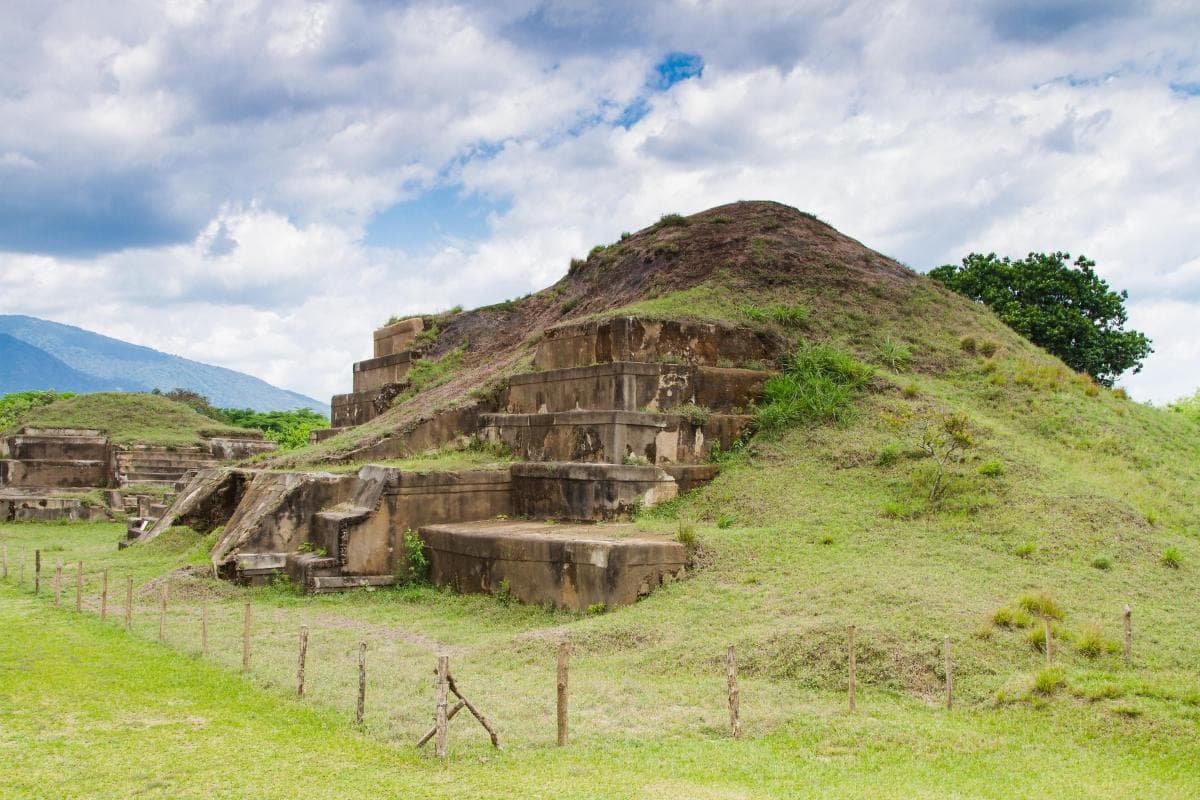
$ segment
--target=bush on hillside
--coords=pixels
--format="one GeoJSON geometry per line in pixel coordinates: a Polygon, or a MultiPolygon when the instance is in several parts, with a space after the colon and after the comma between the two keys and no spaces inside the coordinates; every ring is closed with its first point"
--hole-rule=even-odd
{"type": "Polygon", "coordinates": [[[219,422],[241,428],[261,431],[266,439],[276,442],[281,450],[294,449],[308,444],[311,431],[330,427],[329,420],[321,414],[306,408],[283,411],[262,412],[246,408],[221,408],[213,406],[207,397],[195,391],[177,388],[167,392],[154,391],[153,393],[186,405],[202,415],[219,422]]]}
{"type": "Polygon", "coordinates": [[[765,403],[758,410],[757,423],[760,430],[773,432],[799,423],[847,422],[853,413],[852,403],[855,395],[865,387],[872,375],[872,369],[849,354],[828,345],[803,345],[789,360],[781,374],[770,379],[764,389],[765,403]]]}

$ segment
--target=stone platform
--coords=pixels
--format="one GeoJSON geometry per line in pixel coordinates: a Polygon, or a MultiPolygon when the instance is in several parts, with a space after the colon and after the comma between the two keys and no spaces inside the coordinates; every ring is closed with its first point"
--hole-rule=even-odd
{"type": "Polygon", "coordinates": [[[494,520],[478,522],[424,526],[419,530],[428,550],[432,581],[439,586],[449,586],[460,592],[491,593],[506,591],[524,602],[582,611],[598,606],[610,608],[631,604],[665,582],[683,576],[687,558],[685,546],[669,538],[640,533],[631,525],[560,525],[544,522],[494,520]]]}

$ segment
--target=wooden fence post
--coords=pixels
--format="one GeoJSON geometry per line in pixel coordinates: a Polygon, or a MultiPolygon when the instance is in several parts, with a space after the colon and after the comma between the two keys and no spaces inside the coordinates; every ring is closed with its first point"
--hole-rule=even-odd
{"type": "Polygon", "coordinates": [[[130,632],[132,623],[133,580],[132,575],[128,575],[126,585],[125,611],[124,626],[126,632],[130,632]]]}
{"type": "Polygon", "coordinates": [[[108,569],[102,571],[102,583],[100,605],[100,621],[105,621],[107,613],[107,609],[109,582],[108,569]]]}
{"type": "Polygon", "coordinates": [[[24,583],[26,567],[26,555],[22,549],[19,559],[19,585],[23,587],[24,583]]]}
{"type": "Polygon", "coordinates": [[[571,647],[569,642],[564,641],[559,644],[557,659],[557,742],[558,746],[567,746],[569,739],[568,717],[569,703],[569,660],[571,647]]]}
{"type": "Polygon", "coordinates": [[[202,658],[207,657],[208,653],[208,599],[204,598],[202,602],[201,637],[201,654],[202,658]]]}
{"type": "Polygon", "coordinates": [[[728,688],[728,700],[730,717],[731,733],[733,738],[740,738],[740,696],[738,684],[735,646],[731,644],[727,646],[726,659],[726,672],[728,688]]]}
{"type": "Polygon", "coordinates": [[[1123,651],[1124,662],[1127,667],[1131,665],[1132,643],[1131,609],[1130,605],[1126,604],[1123,609],[1124,646],[1123,651]]]}
{"type": "Polygon", "coordinates": [[[445,656],[439,656],[437,663],[437,692],[435,754],[438,758],[445,758],[447,754],[448,736],[448,692],[449,658],[445,656]]]}
{"type": "Polygon", "coordinates": [[[297,680],[297,693],[298,697],[304,697],[305,687],[306,657],[308,645],[308,630],[307,626],[301,626],[299,637],[299,650],[297,680]]]}
{"type": "Polygon", "coordinates": [[[366,678],[366,659],[367,645],[365,641],[360,641],[359,648],[359,675],[358,694],[356,712],[356,724],[361,726],[364,718],[365,704],[366,678]]]}
{"type": "Polygon", "coordinates": [[[855,640],[856,626],[851,624],[848,628],[848,647],[849,651],[848,672],[848,694],[849,710],[853,712],[856,708],[856,653],[855,640]]]}
{"type": "Polygon", "coordinates": [[[953,701],[954,681],[950,637],[946,636],[944,640],[945,675],[946,707],[950,711],[953,707],[953,701]]]}
{"type": "Polygon", "coordinates": [[[61,596],[63,572],[61,561],[58,561],[56,565],[53,588],[54,588],[54,604],[57,608],[61,603],[61,596]]]}
{"type": "Polygon", "coordinates": [[[168,583],[164,581],[161,588],[160,599],[160,614],[158,636],[159,643],[165,643],[165,625],[167,612],[168,590],[168,583]]]}
{"type": "Polygon", "coordinates": [[[1051,624],[1049,618],[1043,619],[1044,625],[1045,649],[1046,665],[1051,667],[1053,659],[1053,648],[1051,624]]]}
{"type": "Polygon", "coordinates": [[[35,564],[34,587],[34,594],[36,595],[40,594],[41,561],[41,550],[37,549],[35,552],[35,564]]]}
{"type": "Polygon", "coordinates": [[[242,654],[242,673],[248,673],[250,666],[250,636],[251,614],[251,605],[248,601],[244,607],[242,654]]]}
{"type": "Polygon", "coordinates": [[[83,576],[83,561],[77,561],[76,584],[75,607],[76,612],[82,612],[82,598],[83,576]]]}

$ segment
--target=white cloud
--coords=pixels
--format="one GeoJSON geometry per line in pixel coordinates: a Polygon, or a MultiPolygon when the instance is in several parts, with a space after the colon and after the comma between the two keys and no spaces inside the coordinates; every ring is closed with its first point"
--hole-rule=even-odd
{"type": "Polygon", "coordinates": [[[391,314],[491,302],[542,287],[562,274],[570,258],[671,211],[690,212],[735,199],[773,198],[814,212],[865,243],[923,269],[979,249],[1017,255],[1036,249],[1066,249],[1092,257],[1114,285],[1131,291],[1132,324],[1156,338],[1157,353],[1128,385],[1137,396],[1161,401],[1200,385],[1200,335],[1186,321],[1200,310],[1200,150],[1200,98],[1170,87],[1200,75],[1193,47],[1200,25],[1185,7],[1161,5],[1139,15],[1120,3],[988,8],[870,3],[680,3],[677,7],[559,2],[385,7],[350,2],[197,3],[56,3],[32,13],[0,10],[0,236],[15,252],[0,255],[0,311],[41,315],[244,371],[319,397],[348,389],[350,361],[369,355],[369,330],[391,314]],[[366,247],[362,236],[374,214],[431,187],[459,182],[506,204],[482,242],[448,241],[407,253],[366,247]],[[703,77],[646,95],[651,66],[669,50],[697,51],[707,62],[703,77]],[[57,229],[96,227],[96,242],[59,247],[49,233],[36,248],[19,231],[57,229]],[[649,114],[628,130],[609,124],[641,94],[649,114]]]}

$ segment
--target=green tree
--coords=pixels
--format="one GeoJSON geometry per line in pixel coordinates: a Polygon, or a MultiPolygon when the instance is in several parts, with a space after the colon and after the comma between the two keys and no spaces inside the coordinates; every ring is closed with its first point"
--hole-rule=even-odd
{"type": "Polygon", "coordinates": [[[953,290],[990,307],[1014,330],[1058,357],[1075,370],[1089,374],[1101,385],[1110,386],[1125,371],[1139,372],[1146,357],[1153,352],[1150,340],[1141,332],[1125,329],[1127,291],[1116,292],[1094,271],[1095,263],[1081,255],[1072,265],[1068,252],[1031,253],[1024,259],[1017,260],[973,253],[962,260],[961,266],[941,265],[928,274],[953,290]]]}

